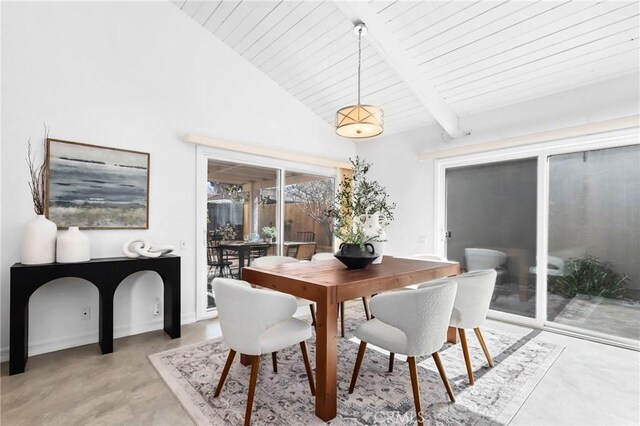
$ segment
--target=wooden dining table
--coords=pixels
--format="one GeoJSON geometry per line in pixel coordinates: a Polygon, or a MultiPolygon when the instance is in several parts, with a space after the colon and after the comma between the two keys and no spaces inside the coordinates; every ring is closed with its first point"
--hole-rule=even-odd
{"type": "MultiPolygon", "coordinates": [[[[267,267],[246,267],[243,271],[243,279],[253,284],[279,291],[316,302],[316,381],[315,414],[324,421],[329,421],[337,416],[337,328],[338,304],[345,301],[381,293],[386,291],[443,277],[459,275],[461,266],[455,262],[436,262],[386,256],[381,264],[371,265],[364,269],[352,270],[348,269],[336,259],[321,261],[292,263],[267,267]]],[[[455,333],[449,332],[447,338],[455,337],[455,333]]]]}

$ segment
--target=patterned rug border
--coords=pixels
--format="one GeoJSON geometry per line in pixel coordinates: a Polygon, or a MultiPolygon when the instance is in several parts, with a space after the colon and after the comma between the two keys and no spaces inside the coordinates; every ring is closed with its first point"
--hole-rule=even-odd
{"type": "MultiPolygon", "coordinates": [[[[509,424],[544,377],[559,358],[566,347],[550,343],[542,342],[555,347],[544,362],[538,366],[536,372],[527,381],[520,390],[522,393],[514,397],[495,420],[499,424],[509,424]]],[[[526,335],[521,336],[505,331],[498,331],[501,333],[520,340],[533,340],[541,331],[534,330],[526,335]]],[[[388,356],[389,352],[369,344],[368,349],[377,351],[388,356]]],[[[405,362],[403,355],[396,355],[396,362],[405,362]]],[[[359,344],[360,340],[355,337],[348,339],[353,342],[359,344]]],[[[488,328],[492,333],[498,330],[488,328]]]]}
{"type": "MultiPolygon", "coordinates": [[[[223,341],[223,336],[204,340],[183,346],[148,355],[148,359],[160,377],[184,408],[196,425],[206,425],[211,424],[210,420],[206,417],[204,412],[199,409],[197,402],[207,405],[207,401],[197,392],[190,393],[187,388],[182,386],[180,382],[183,378],[178,370],[160,361],[163,356],[191,349],[206,344],[223,341]]],[[[550,370],[563,352],[566,347],[552,343],[537,341],[541,343],[554,347],[543,362],[537,366],[535,371],[527,380],[519,390],[518,394],[513,397],[495,420],[496,424],[508,425],[522,407],[545,376],[550,370]]],[[[511,332],[488,328],[487,331],[506,335],[520,341],[525,341],[523,345],[530,341],[535,340],[536,336],[540,334],[540,330],[534,330],[523,336],[518,335],[511,332]]],[[[388,354],[388,352],[370,345],[370,348],[384,354],[388,354]]],[[[397,362],[404,362],[403,357],[398,355],[396,358],[397,362]]],[[[358,339],[354,337],[347,339],[355,343],[359,343],[358,339]]],[[[322,420],[318,419],[318,424],[326,424],[322,420]]]]}
{"type": "Polygon", "coordinates": [[[206,402],[200,394],[191,395],[180,385],[179,380],[182,377],[174,377],[178,371],[166,365],[160,361],[161,357],[168,354],[190,349],[209,342],[213,342],[224,339],[220,336],[202,341],[152,354],[147,357],[163,381],[178,400],[188,414],[192,419],[196,425],[206,425],[211,423],[205,416],[203,412],[198,409],[193,399],[194,397],[199,399],[204,403],[206,402]]]}

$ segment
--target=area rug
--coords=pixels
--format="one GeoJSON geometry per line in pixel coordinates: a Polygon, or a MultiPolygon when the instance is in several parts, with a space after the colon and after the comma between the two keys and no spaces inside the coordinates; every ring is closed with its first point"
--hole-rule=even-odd
{"type": "MultiPolygon", "coordinates": [[[[538,383],[561,354],[563,347],[538,341],[531,335],[519,337],[489,329],[483,329],[484,338],[493,357],[495,368],[489,368],[474,333],[467,334],[476,384],[469,385],[460,345],[445,344],[440,355],[456,397],[456,403],[450,403],[432,358],[428,356],[418,360],[421,398],[425,424],[440,425],[469,425],[508,424],[538,383]]],[[[393,374],[387,372],[388,356],[381,350],[369,346],[364,359],[355,391],[349,396],[348,387],[359,344],[352,334],[358,324],[364,320],[362,305],[355,302],[348,304],[346,317],[347,337],[338,339],[338,415],[330,425],[415,424],[416,420],[408,366],[398,354],[393,374]]],[[[197,425],[242,424],[246,405],[250,369],[241,365],[237,356],[219,397],[212,397],[228,353],[228,348],[221,337],[195,344],[151,355],[149,360],[197,425]]],[[[273,373],[270,355],[262,358],[252,416],[252,425],[319,425],[324,423],[314,415],[314,399],[311,395],[299,346],[282,350],[278,355],[278,373],[273,373]]],[[[308,344],[313,365],[315,344],[312,338],[308,344]]]]}

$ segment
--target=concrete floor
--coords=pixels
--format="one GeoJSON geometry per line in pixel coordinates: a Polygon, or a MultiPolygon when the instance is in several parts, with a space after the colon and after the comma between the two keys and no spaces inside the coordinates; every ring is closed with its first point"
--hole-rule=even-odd
{"type": "MultiPolygon", "coordinates": [[[[170,340],[161,330],[115,340],[114,353],[102,357],[96,344],[30,357],[25,374],[8,376],[8,363],[2,363],[0,421],[3,426],[26,425],[71,425],[75,424],[108,425],[192,425],[191,420],[145,357],[149,354],[219,336],[221,332],[216,319],[183,326],[181,339],[170,340]]],[[[513,419],[512,425],[591,425],[640,424],[640,353],[543,331],[535,338],[567,347],[513,419]]],[[[528,328],[490,321],[486,326],[524,336],[532,331],[528,328]]]]}

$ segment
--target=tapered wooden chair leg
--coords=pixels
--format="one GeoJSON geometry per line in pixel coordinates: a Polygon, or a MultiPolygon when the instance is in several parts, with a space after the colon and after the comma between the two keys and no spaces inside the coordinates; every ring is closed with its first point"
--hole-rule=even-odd
{"type": "Polygon", "coordinates": [[[315,329],[316,323],[316,319],[315,310],[313,304],[311,304],[309,305],[312,321],[312,325],[315,329]]]}
{"type": "Polygon", "coordinates": [[[366,350],[367,342],[361,341],[353,373],[352,378],[349,389],[349,394],[352,394],[354,390],[359,372],[364,355],[366,350]]]}
{"type": "Polygon", "coordinates": [[[394,364],[394,359],[395,355],[392,351],[389,356],[389,362],[388,371],[389,373],[393,372],[394,364]]]}
{"type": "Polygon", "coordinates": [[[233,361],[236,353],[234,350],[230,350],[224,367],[217,387],[214,394],[214,397],[218,397],[221,391],[223,385],[233,361]]]}
{"type": "Polygon", "coordinates": [[[490,367],[494,367],[494,363],[483,338],[480,328],[474,328],[474,331],[476,335],[490,367]]]}
{"type": "Polygon", "coordinates": [[[259,366],[260,360],[260,356],[252,356],[251,372],[248,396],[245,417],[244,425],[249,426],[251,422],[251,417],[256,385],[258,376],[259,366]]]}
{"type": "Polygon", "coordinates": [[[423,420],[421,408],[420,396],[419,385],[416,366],[415,357],[408,357],[407,360],[409,365],[412,387],[415,407],[418,425],[423,425],[423,420]]]}
{"type": "Polygon", "coordinates": [[[302,341],[300,345],[301,350],[309,383],[312,396],[315,396],[315,386],[313,373],[307,351],[306,342],[302,341]]]}
{"type": "Polygon", "coordinates": [[[470,386],[474,384],[474,379],[473,372],[471,364],[469,352],[467,344],[466,335],[464,329],[460,328],[458,330],[460,337],[464,358],[469,379],[470,386]]]}
{"type": "Polygon", "coordinates": [[[363,296],[362,299],[363,304],[365,312],[366,319],[368,320],[372,319],[370,317],[368,306],[368,303],[366,297],[363,296]]]}
{"type": "Polygon", "coordinates": [[[345,302],[341,302],[343,303],[340,303],[340,308],[341,326],[341,337],[345,337],[345,302]]]}
{"type": "Polygon", "coordinates": [[[452,390],[450,383],[446,375],[445,369],[442,364],[438,353],[434,352],[432,355],[433,358],[440,375],[443,383],[445,387],[450,398],[451,402],[455,402],[455,397],[452,390]]]}
{"type": "Polygon", "coordinates": [[[277,373],[277,352],[273,352],[272,355],[272,359],[273,369],[274,373],[277,373]]]}

